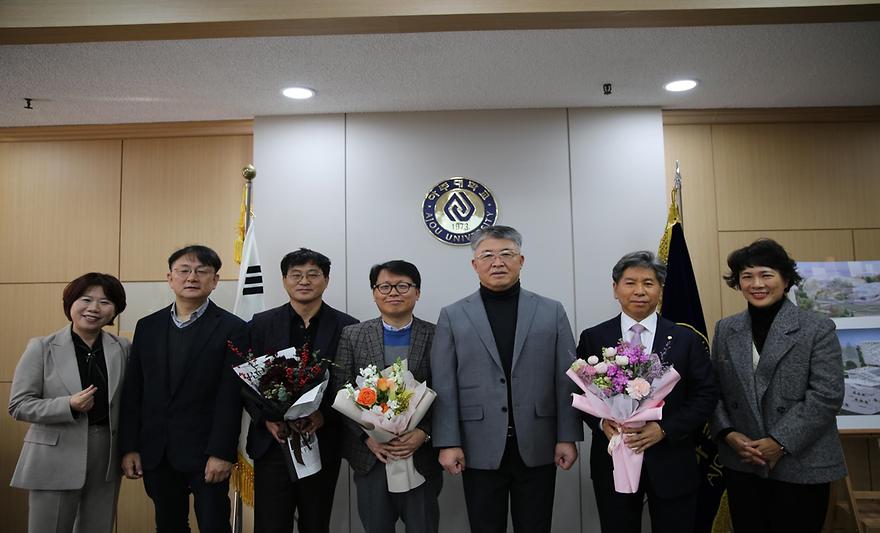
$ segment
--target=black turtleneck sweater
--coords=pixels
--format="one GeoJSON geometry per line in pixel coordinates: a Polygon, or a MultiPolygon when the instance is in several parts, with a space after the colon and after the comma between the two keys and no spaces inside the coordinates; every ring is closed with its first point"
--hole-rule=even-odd
{"type": "Polygon", "coordinates": [[[778,301],[767,307],[756,307],[750,304],[748,306],[748,312],[750,316],[753,341],[759,354],[763,351],[763,347],[773,322],[775,318],[785,301],[785,296],[778,301]]]}
{"type": "Polygon", "coordinates": [[[518,304],[520,292],[520,284],[518,280],[517,283],[508,289],[500,292],[493,291],[481,285],[480,293],[492,331],[505,375],[507,390],[507,397],[509,426],[513,428],[514,424],[512,409],[512,395],[510,385],[513,353],[518,313],[518,304]]]}

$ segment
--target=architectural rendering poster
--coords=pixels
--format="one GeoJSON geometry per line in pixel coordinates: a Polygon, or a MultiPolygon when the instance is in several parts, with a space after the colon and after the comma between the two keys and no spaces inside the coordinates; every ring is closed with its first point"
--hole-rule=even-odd
{"type": "Polygon", "coordinates": [[[798,270],[805,280],[802,284],[791,291],[789,296],[801,307],[827,315],[835,322],[842,350],[845,379],[845,400],[838,419],[839,429],[880,429],[880,261],[861,261],[857,262],[798,262],[798,270]]]}

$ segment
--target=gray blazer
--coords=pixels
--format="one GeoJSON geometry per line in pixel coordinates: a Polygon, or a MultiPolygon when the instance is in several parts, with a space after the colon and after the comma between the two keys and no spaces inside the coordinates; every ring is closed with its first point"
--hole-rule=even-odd
{"type": "Polygon", "coordinates": [[[792,483],[821,483],[843,478],[846,472],[835,419],[844,399],[844,381],[841,350],[833,321],[813,312],[801,309],[786,299],[776,316],[766,339],[757,368],[753,370],[753,344],[750,318],[747,311],[723,319],[717,322],[713,344],[712,358],[722,392],[722,396],[711,421],[712,434],[716,435],[724,429],[732,428],[753,439],[771,436],[784,446],[786,453],[773,469],[744,464],[725,442],[719,442],[719,454],[723,465],[728,468],[792,483]]]}
{"type": "MultiPolygon", "coordinates": [[[[384,357],[384,335],[381,317],[356,324],[347,326],[342,330],[331,375],[330,388],[334,393],[349,383],[354,383],[360,369],[372,364],[376,365],[380,370],[385,368],[384,357]]],[[[414,317],[411,335],[411,341],[407,359],[408,368],[418,382],[427,381],[429,387],[433,388],[430,369],[429,352],[434,332],[434,325],[414,317]]],[[[342,435],[341,452],[355,471],[365,475],[375,464],[377,460],[364,441],[365,434],[358,424],[343,416],[345,428],[342,435]]],[[[428,445],[423,445],[414,453],[413,460],[417,470],[423,474],[439,472],[440,468],[436,452],[428,445]]],[[[430,434],[431,421],[431,411],[418,424],[419,428],[430,434]]]]}
{"type": "Polygon", "coordinates": [[[434,405],[432,434],[435,447],[463,447],[467,468],[498,469],[507,441],[508,411],[512,407],[520,455],[527,466],[553,464],[556,443],[583,441],[583,428],[580,415],[571,405],[571,394],[575,392],[574,383],[564,374],[574,360],[575,344],[567,315],[561,303],[521,289],[519,300],[510,384],[514,406],[507,406],[507,383],[492,331],[479,291],[441,310],[431,352],[432,377],[437,397],[434,405]]]}
{"type": "MultiPolygon", "coordinates": [[[[83,390],[69,325],[51,335],[31,339],[15,370],[10,394],[9,411],[14,419],[30,423],[10,486],[32,490],[75,490],[84,487],[86,472],[86,451],[88,439],[88,416],[73,417],[69,403],[70,395],[83,390]]],[[[103,348],[108,374],[110,414],[111,453],[107,460],[106,481],[119,480],[121,469],[115,442],[119,417],[119,395],[130,345],[129,340],[104,332],[102,336],[103,348]]]]}

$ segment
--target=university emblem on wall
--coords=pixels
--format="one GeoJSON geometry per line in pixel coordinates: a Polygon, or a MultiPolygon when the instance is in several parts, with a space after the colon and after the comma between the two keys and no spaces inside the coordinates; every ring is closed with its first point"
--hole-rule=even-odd
{"type": "Polygon", "coordinates": [[[452,177],[439,183],[428,192],[423,203],[423,220],[427,228],[435,238],[445,243],[455,245],[468,245],[473,233],[480,228],[494,225],[497,219],[498,209],[496,201],[491,192],[483,185],[466,177],[452,177]]]}

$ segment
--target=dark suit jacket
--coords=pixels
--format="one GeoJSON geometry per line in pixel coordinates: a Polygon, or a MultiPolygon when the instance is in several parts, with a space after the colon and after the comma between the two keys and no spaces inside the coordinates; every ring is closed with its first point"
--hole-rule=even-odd
{"type": "Polygon", "coordinates": [[[119,440],[121,453],[140,452],[143,469],[155,469],[165,455],[175,470],[190,472],[202,470],[208,456],[213,456],[232,462],[236,462],[241,408],[240,391],[241,381],[231,368],[238,362],[227,346],[228,340],[241,350],[247,349],[247,326],[241,319],[210,302],[205,313],[197,319],[199,329],[186,360],[183,373],[177,383],[169,383],[168,331],[171,326],[170,306],[139,320],[136,327],[123,390],[119,440]]]}
{"type": "Polygon", "coordinates": [[[717,323],[713,343],[713,360],[720,382],[722,397],[715,411],[711,425],[713,436],[730,427],[754,440],[770,435],[785,447],[786,453],[773,469],[744,464],[726,442],[720,442],[718,448],[721,461],[725,467],[792,483],[821,483],[839,479],[847,475],[835,418],[844,400],[844,375],[841,351],[833,320],[785,301],[774,319],[762,350],[757,368],[753,369],[753,343],[750,317],[748,311],[724,318],[717,323]]]}
{"type": "MultiPolygon", "coordinates": [[[[339,343],[331,384],[333,395],[347,383],[354,383],[360,369],[372,364],[376,365],[379,370],[386,368],[384,361],[384,335],[381,317],[347,327],[343,330],[339,343]]],[[[411,336],[411,342],[407,358],[408,368],[418,382],[426,381],[431,388],[430,350],[435,329],[433,324],[414,318],[411,336]]],[[[374,466],[377,460],[375,456],[366,445],[363,439],[364,432],[355,422],[345,418],[342,439],[342,454],[357,473],[365,474],[374,466]]],[[[413,458],[416,469],[424,475],[440,470],[437,452],[427,442],[416,451],[413,458]]],[[[431,410],[427,414],[417,426],[430,435],[431,410]]]]}
{"type": "MultiPolygon", "coordinates": [[[[647,476],[654,489],[668,497],[676,497],[696,490],[699,484],[699,476],[694,445],[690,434],[701,429],[715,408],[719,393],[706,344],[692,331],[659,316],[652,351],[662,356],[664,362],[672,364],[682,378],[665,399],[662,420],[658,422],[666,434],[665,438],[645,451],[642,476],[647,476]],[[660,354],[668,341],[670,344],[665,354],[660,354]]],[[[577,349],[577,356],[585,359],[591,355],[601,356],[601,347],[614,347],[621,336],[621,316],[582,331],[577,349]]],[[[593,435],[590,459],[593,480],[603,480],[613,485],[613,468],[611,458],[607,451],[608,442],[595,417],[584,415],[584,419],[593,430],[593,435]]]]}
{"type": "MultiPolygon", "coordinates": [[[[290,330],[290,304],[286,303],[278,307],[256,314],[249,323],[251,346],[254,355],[259,356],[291,347],[290,330]]],[[[320,320],[311,351],[319,357],[334,361],[342,329],[346,326],[357,323],[356,319],[324,303],[320,320]]],[[[257,406],[246,400],[245,405],[251,418],[247,439],[247,452],[252,459],[257,460],[265,454],[274,440],[265,426],[266,416],[257,406]]],[[[335,391],[331,391],[328,386],[321,408],[326,423],[318,432],[321,450],[325,451],[338,448],[340,422],[338,414],[331,407],[335,391]]]]}

